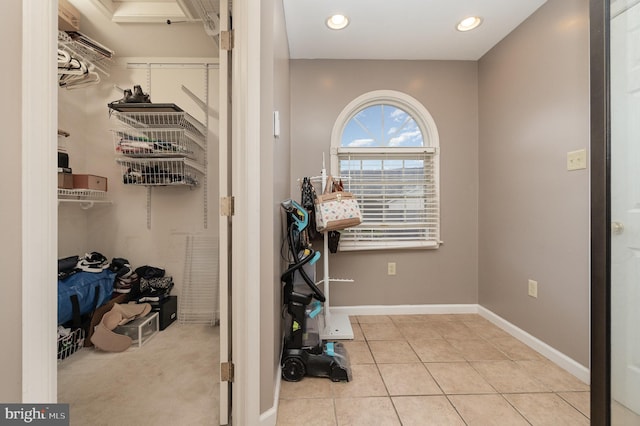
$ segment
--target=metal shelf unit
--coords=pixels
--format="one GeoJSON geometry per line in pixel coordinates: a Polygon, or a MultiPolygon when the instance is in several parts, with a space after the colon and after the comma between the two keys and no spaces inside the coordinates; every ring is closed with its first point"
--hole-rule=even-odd
{"type": "Polygon", "coordinates": [[[123,183],[127,185],[156,186],[197,186],[201,181],[200,176],[205,176],[206,127],[184,111],[162,112],[112,111],[112,115],[120,122],[121,126],[112,130],[115,152],[120,155],[116,160],[121,167],[123,183]]]}

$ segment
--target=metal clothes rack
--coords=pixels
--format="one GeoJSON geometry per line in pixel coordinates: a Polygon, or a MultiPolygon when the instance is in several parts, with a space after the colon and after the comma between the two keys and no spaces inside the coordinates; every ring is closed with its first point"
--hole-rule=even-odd
{"type": "MultiPolygon", "coordinates": [[[[323,280],[315,284],[322,283],[325,296],[324,309],[324,326],[320,334],[321,339],[326,340],[345,340],[354,338],[353,330],[348,315],[331,311],[330,302],[330,282],[353,282],[353,279],[340,279],[330,278],[329,271],[329,261],[328,236],[326,232],[323,235],[323,280]]],[[[324,154],[323,155],[323,166],[321,172],[321,176],[310,178],[314,181],[320,180],[322,193],[325,190],[328,176],[326,172],[324,154]]]]}

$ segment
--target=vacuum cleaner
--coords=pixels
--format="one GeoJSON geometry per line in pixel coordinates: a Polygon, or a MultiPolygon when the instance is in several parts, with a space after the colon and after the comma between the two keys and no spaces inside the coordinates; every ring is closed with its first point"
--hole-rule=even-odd
{"type": "Polygon", "coordinates": [[[304,376],[326,377],[335,382],[352,380],[349,358],[342,343],[321,341],[319,325],[323,316],[323,303],[326,297],[314,282],[315,274],[315,264],[320,257],[320,252],[312,250],[302,237],[304,231],[308,225],[309,215],[305,208],[290,198],[280,204],[287,216],[287,241],[290,264],[281,276],[283,284],[284,342],[281,364],[282,368],[282,376],[285,380],[296,382],[302,380],[304,376]]]}

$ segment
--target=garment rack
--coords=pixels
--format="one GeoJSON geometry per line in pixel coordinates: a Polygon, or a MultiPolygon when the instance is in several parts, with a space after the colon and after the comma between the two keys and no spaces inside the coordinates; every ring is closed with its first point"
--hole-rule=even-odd
{"type": "MultiPolygon", "coordinates": [[[[354,338],[353,330],[348,315],[331,311],[330,302],[330,282],[353,282],[353,279],[338,279],[330,278],[329,271],[328,233],[324,231],[323,236],[323,279],[315,284],[323,284],[323,288],[325,297],[324,308],[324,326],[320,334],[320,338],[324,340],[345,340],[354,338]]],[[[323,194],[327,184],[327,174],[325,164],[324,153],[323,155],[323,164],[320,176],[311,178],[312,181],[320,181],[323,194]]]]}

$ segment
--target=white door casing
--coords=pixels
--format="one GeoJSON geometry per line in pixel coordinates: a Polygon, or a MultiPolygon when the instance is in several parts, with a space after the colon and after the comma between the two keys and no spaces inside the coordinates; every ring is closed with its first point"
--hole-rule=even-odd
{"type": "MultiPolygon", "coordinates": [[[[230,72],[231,66],[230,51],[224,50],[219,45],[219,91],[220,95],[219,108],[219,163],[218,167],[219,181],[219,195],[222,199],[231,196],[230,183],[230,142],[231,138],[230,129],[230,113],[231,109],[230,100],[230,72]]],[[[230,328],[230,312],[229,305],[231,276],[230,271],[230,256],[231,216],[221,216],[219,222],[219,274],[220,304],[219,308],[220,316],[220,364],[231,361],[230,328]]],[[[221,425],[226,425],[230,423],[230,395],[232,383],[220,380],[219,417],[221,425]]],[[[220,31],[229,31],[229,0],[220,0],[220,31]]]]}
{"type": "Polygon", "coordinates": [[[23,70],[22,93],[22,267],[22,401],[32,403],[57,403],[57,348],[55,331],[57,324],[57,287],[54,283],[57,272],[57,202],[56,173],[57,85],[55,60],[57,47],[57,1],[22,0],[23,10],[22,31],[23,70]],[[34,267],[33,259],[37,259],[38,265],[34,267]]]}

